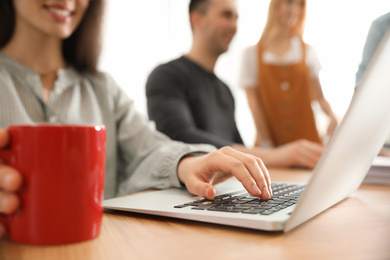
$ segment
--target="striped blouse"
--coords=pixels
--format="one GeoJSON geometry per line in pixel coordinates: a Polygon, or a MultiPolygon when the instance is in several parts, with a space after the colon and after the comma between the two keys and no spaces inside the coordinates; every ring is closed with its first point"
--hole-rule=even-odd
{"type": "Polygon", "coordinates": [[[216,149],[210,145],[189,145],[171,140],[164,135],[156,131],[135,109],[133,103],[107,73],[90,74],[78,72],[72,68],[60,69],[57,74],[58,78],[52,91],[48,103],[44,101],[42,94],[42,87],[39,74],[0,52],[0,127],[5,128],[10,124],[57,123],[86,125],[97,124],[106,126],[107,139],[106,150],[105,198],[109,198],[132,193],[152,188],[162,189],[172,187],[179,187],[180,183],[177,177],[177,166],[180,159],[187,154],[194,152],[209,152],[216,149]]]}

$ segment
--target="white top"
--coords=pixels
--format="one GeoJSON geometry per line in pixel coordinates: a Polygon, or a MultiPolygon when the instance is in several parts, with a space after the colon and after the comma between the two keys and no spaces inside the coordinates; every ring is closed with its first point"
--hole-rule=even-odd
{"type": "MultiPolygon", "coordinates": [[[[239,81],[239,86],[242,88],[253,87],[257,86],[258,80],[258,62],[257,45],[247,47],[244,51],[243,56],[241,70],[239,81]]],[[[292,37],[291,40],[290,48],[283,57],[278,57],[269,51],[265,51],[263,57],[263,61],[268,64],[277,64],[282,65],[298,63],[302,60],[302,47],[300,39],[297,37],[292,37]]],[[[317,78],[320,70],[322,68],[317,55],[315,51],[311,46],[306,44],[306,63],[310,70],[310,74],[312,78],[317,78]]]]}

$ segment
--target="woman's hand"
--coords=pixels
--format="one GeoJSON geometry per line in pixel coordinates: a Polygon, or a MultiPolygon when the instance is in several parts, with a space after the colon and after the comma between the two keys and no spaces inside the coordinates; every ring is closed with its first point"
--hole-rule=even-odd
{"type": "Polygon", "coordinates": [[[380,156],[389,157],[390,157],[390,148],[384,147],[383,146],[378,155],[380,156]]]}
{"type": "Polygon", "coordinates": [[[261,159],[252,155],[240,152],[230,147],[224,147],[216,151],[202,156],[186,157],[179,163],[178,170],[178,174],[180,181],[184,183],[189,191],[194,194],[208,199],[215,198],[216,192],[213,185],[221,182],[233,175],[240,181],[249,193],[262,199],[267,200],[271,198],[272,194],[270,177],[266,168],[261,159]]]}
{"type": "Polygon", "coordinates": [[[268,164],[283,167],[289,167],[298,166],[308,168],[314,168],[320,157],[324,149],[322,145],[317,143],[302,139],[277,147],[270,149],[270,153],[267,158],[274,161],[268,164]]]}
{"type": "MultiPolygon", "coordinates": [[[[20,187],[22,183],[22,178],[20,173],[11,167],[6,165],[0,161],[0,213],[5,214],[9,214],[15,211],[19,207],[20,203],[18,196],[15,193],[20,187]]],[[[0,149],[8,145],[9,139],[8,133],[4,129],[0,129],[0,149]]],[[[6,233],[6,229],[4,224],[0,223],[0,237],[3,237],[6,233]]]]}
{"type": "Polygon", "coordinates": [[[336,128],[338,123],[336,118],[334,116],[330,118],[330,121],[328,125],[326,134],[329,138],[331,136],[336,128]]]}

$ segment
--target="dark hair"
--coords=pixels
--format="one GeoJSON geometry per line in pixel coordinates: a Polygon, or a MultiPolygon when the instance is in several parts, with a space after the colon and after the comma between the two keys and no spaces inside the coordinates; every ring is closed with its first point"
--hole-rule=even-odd
{"type": "MultiPolygon", "coordinates": [[[[101,49],[101,31],[103,18],[104,0],[91,0],[82,20],[73,34],[68,38],[63,41],[63,54],[65,61],[76,69],[80,71],[96,72],[101,49]]],[[[15,25],[15,13],[12,0],[0,0],[0,48],[3,48],[10,40],[14,31],[15,25]]]]}
{"type": "Polygon", "coordinates": [[[14,30],[15,24],[15,16],[13,7],[12,0],[4,0],[0,1],[0,24],[3,26],[0,26],[0,48],[4,47],[7,44],[11,37],[14,30]]]}
{"type": "Polygon", "coordinates": [[[196,11],[203,14],[206,13],[208,5],[209,5],[210,1],[208,0],[191,0],[189,6],[189,11],[190,15],[193,11],[196,11]]]}

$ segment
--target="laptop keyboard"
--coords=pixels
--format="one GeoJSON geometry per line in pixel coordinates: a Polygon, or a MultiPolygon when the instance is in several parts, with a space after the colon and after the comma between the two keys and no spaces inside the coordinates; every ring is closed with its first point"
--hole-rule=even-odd
{"type": "Polygon", "coordinates": [[[305,184],[301,185],[293,184],[284,184],[272,183],[271,187],[273,194],[272,198],[269,200],[263,200],[258,197],[253,196],[244,190],[232,193],[225,194],[217,196],[213,200],[202,199],[179,205],[174,206],[174,208],[185,208],[190,207],[194,210],[220,211],[225,212],[251,214],[269,215],[296,204],[305,187],[305,184]]]}

